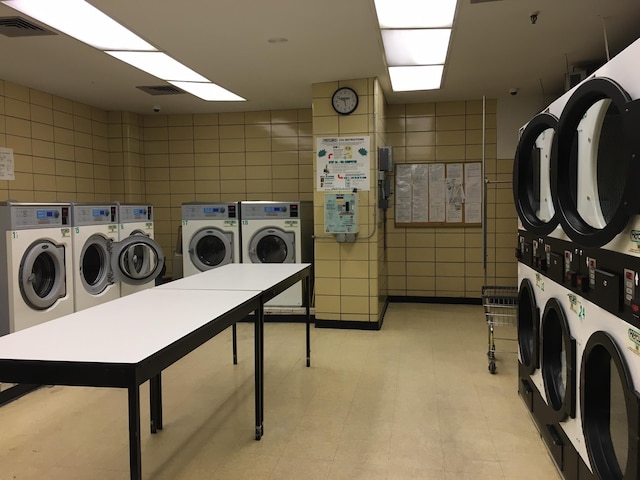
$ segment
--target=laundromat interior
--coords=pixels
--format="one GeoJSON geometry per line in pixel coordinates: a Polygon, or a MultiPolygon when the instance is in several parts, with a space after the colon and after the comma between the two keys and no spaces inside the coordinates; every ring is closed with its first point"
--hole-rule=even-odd
{"type": "Polygon", "coordinates": [[[0,0],[0,226],[4,228],[0,256],[0,479],[388,479],[640,480],[640,198],[636,193],[640,172],[640,4],[631,0],[459,0],[237,1],[0,0]]]}

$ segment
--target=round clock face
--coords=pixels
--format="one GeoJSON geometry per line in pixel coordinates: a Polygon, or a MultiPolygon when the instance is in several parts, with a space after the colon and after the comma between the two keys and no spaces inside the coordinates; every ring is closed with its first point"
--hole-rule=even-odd
{"type": "Polygon", "coordinates": [[[335,91],[332,98],[332,106],[336,112],[343,115],[347,115],[355,111],[358,105],[358,95],[352,88],[344,87],[335,91]]]}

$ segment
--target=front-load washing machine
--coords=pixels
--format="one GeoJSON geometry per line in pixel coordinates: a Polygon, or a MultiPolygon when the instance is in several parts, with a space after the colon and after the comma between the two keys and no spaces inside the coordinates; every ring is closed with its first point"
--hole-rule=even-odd
{"type": "Polygon", "coordinates": [[[222,203],[218,204],[193,202],[182,204],[182,229],[183,273],[185,277],[231,263],[240,263],[240,239],[239,210],[237,202],[222,203]]]}
{"type": "MultiPolygon", "coordinates": [[[[140,235],[149,239],[154,240],[153,206],[146,204],[124,204],[118,203],[119,235],[120,242],[130,236],[140,235]]],[[[133,277],[146,277],[155,266],[154,262],[158,256],[157,252],[162,252],[161,246],[154,241],[153,249],[140,243],[131,249],[124,258],[126,271],[133,277]]],[[[144,283],[140,284],[130,284],[123,281],[120,286],[121,297],[155,286],[155,278],[144,283]]]]}
{"type": "MultiPolygon", "coordinates": [[[[242,233],[242,255],[243,263],[303,263],[312,261],[312,247],[313,213],[311,202],[290,202],[249,201],[241,203],[242,233]]],[[[284,306],[297,307],[302,305],[302,282],[298,282],[267,303],[267,306],[284,306]]]]}
{"type": "Polygon", "coordinates": [[[0,318],[0,335],[18,331],[74,312],[74,301],[72,262],[72,239],[70,221],[69,204],[31,204],[8,202],[0,206],[0,227],[5,232],[0,238],[0,318]]]}
{"type": "Polygon", "coordinates": [[[120,297],[120,288],[121,282],[137,285],[145,284],[157,277],[164,265],[164,257],[156,242],[144,235],[135,235],[119,240],[118,216],[118,203],[90,204],[71,203],[73,251],[73,262],[75,310],[79,311],[120,297]],[[136,270],[132,258],[136,257],[141,248],[148,250],[149,268],[141,272],[136,270]]]}

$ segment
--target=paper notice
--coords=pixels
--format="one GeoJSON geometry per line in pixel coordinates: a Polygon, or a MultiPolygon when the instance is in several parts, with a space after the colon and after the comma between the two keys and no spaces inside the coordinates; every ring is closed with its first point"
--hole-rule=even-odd
{"type": "Polygon", "coordinates": [[[13,149],[9,148],[4,148],[0,147],[0,180],[15,180],[14,167],[14,160],[13,149]]]}

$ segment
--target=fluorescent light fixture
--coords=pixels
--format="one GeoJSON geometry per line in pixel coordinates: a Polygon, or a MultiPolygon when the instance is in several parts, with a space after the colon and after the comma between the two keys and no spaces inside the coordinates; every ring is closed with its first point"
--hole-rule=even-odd
{"type": "Polygon", "coordinates": [[[209,80],[162,52],[140,52],[118,51],[107,51],[106,53],[135,67],[163,80],[170,81],[204,82],[208,82],[209,80]]]}
{"type": "Polygon", "coordinates": [[[125,50],[153,51],[157,49],[99,10],[83,0],[3,0],[2,3],[76,39],[101,50],[125,50]]]}
{"type": "Polygon", "coordinates": [[[451,27],[453,22],[455,13],[457,0],[375,0],[375,5],[378,17],[379,24],[381,28],[442,28],[451,27]]]}
{"type": "Polygon", "coordinates": [[[393,91],[410,91],[440,89],[444,65],[430,65],[428,66],[412,66],[390,67],[388,68],[393,91]]]}
{"type": "Polygon", "coordinates": [[[169,81],[169,83],[202,99],[208,101],[245,101],[247,100],[213,83],[209,82],[205,83],[193,82],[169,81]]]}
{"type": "Polygon", "coordinates": [[[427,65],[444,64],[446,59],[451,30],[449,29],[422,29],[418,30],[382,30],[381,32],[388,65],[394,66],[427,65]]]}

